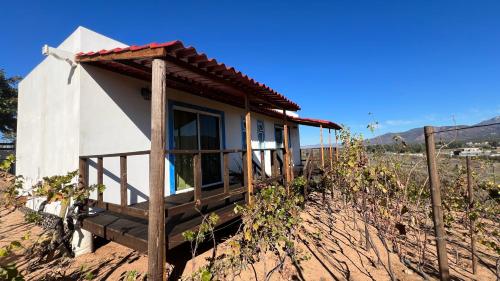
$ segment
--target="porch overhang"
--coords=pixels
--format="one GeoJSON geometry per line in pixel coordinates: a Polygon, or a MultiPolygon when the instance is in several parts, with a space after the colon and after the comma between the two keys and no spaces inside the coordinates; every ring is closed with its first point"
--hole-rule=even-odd
{"type": "MultiPolygon", "coordinates": [[[[300,117],[287,115],[286,118],[287,121],[301,125],[317,127],[321,127],[327,129],[337,130],[341,130],[343,127],[334,122],[327,120],[300,117]]],[[[283,113],[278,112],[274,110],[265,109],[261,108],[256,108],[252,110],[254,111],[271,117],[279,118],[283,118],[283,113]]]]}
{"type": "Polygon", "coordinates": [[[299,105],[262,83],[258,82],[237,70],[213,59],[209,59],[205,54],[199,52],[193,47],[185,47],[181,41],[173,41],[160,44],[154,43],[141,46],[132,46],[125,48],[117,48],[109,50],[103,50],[96,52],[78,53],[75,58],[76,62],[92,65],[147,81],[151,81],[152,69],[152,60],[157,59],[165,59],[167,68],[166,79],[167,86],[243,108],[245,107],[245,95],[249,98],[251,108],[264,108],[294,111],[300,110],[299,105]]]}
{"type": "Polygon", "coordinates": [[[295,117],[293,117],[289,118],[294,122],[295,122],[301,125],[312,126],[317,127],[321,127],[326,129],[341,130],[342,128],[341,126],[331,121],[318,119],[295,117]]]}

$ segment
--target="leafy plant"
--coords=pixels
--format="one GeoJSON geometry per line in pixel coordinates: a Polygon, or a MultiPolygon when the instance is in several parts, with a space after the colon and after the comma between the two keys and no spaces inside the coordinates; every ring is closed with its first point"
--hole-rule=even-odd
{"type": "Polygon", "coordinates": [[[9,154],[4,161],[0,162],[0,171],[8,172],[11,168],[15,162],[15,157],[13,154],[9,154]]]}
{"type": "Polygon", "coordinates": [[[264,273],[263,279],[269,280],[274,272],[282,270],[287,257],[294,262],[298,263],[306,258],[296,247],[296,236],[298,227],[301,222],[300,214],[303,201],[303,197],[292,190],[288,196],[286,190],[283,186],[269,186],[262,189],[255,197],[255,204],[244,206],[236,206],[235,212],[241,214],[243,223],[240,233],[230,243],[230,251],[228,258],[233,266],[240,269],[246,268],[248,266],[252,267],[257,281],[259,278],[254,268],[255,263],[261,261],[266,263],[265,254],[272,253],[276,259],[276,263],[271,269],[264,273]]]}
{"type": "Polygon", "coordinates": [[[0,266],[0,280],[17,281],[23,281],[25,280],[23,276],[19,271],[15,263],[11,263],[5,266],[0,266]]]}
{"type": "Polygon", "coordinates": [[[213,212],[209,215],[205,215],[198,211],[202,217],[202,221],[197,230],[195,231],[189,230],[181,233],[185,240],[190,242],[191,247],[192,261],[193,259],[192,268],[193,272],[189,280],[212,280],[213,276],[212,272],[216,260],[217,252],[217,246],[214,233],[214,230],[219,220],[219,216],[213,212]],[[209,260],[209,264],[200,268],[199,270],[195,271],[195,266],[194,259],[197,253],[198,248],[200,244],[206,240],[209,235],[213,242],[212,256],[209,260]]]}

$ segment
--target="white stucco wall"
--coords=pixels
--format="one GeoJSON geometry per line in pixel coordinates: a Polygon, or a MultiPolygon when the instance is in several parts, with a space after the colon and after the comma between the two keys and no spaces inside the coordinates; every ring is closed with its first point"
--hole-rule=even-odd
{"type": "Polygon", "coordinates": [[[64,174],[72,170],[76,170],[78,165],[79,97],[79,73],[78,68],[71,76],[71,67],[68,63],[56,59],[52,57],[48,57],[40,64],[24,79],[20,82],[19,87],[18,131],[17,140],[17,174],[24,176],[27,188],[31,186],[45,176],[64,174]]]}
{"type": "MultiPolygon", "coordinates": [[[[104,154],[137,151],[150,149],[150,101],[144,100],[141,95],[141,88],[150,87],[150,83],[87,65],[78,65],[72,73],[70,63],[48,56],[19,84],[19,104],[17,158],[17,173],[26,177],[26,186],[30,187],[44,176],[63,174],[78,168],[78,157],[82,155],[104,154]]],[[[193,95],[172,89],[167,90],[167,99],[220,111],[224,113],[226,148],[242,148],[241,121],[244,115],[243,109],[193,95]]],[[[81,27],[56,48],[73,54],[83,51],[92,51],[127,46],[121,43],[81,27]]],[[[148,200],[149,156],[128,156],[128,204],[148,200]]],[[[104,183],[106,187],[103,200],[118,204],[120,200],[119,167],[119,157],[104,158],[104,183]]],[[[263,120],[265,125],[265,142],[262,148],[275,148],[274,133],[274,124],[281,124],[281,120],[252,112],[252,148],[258,148],[257,131],[257,120],[263,120]]],[[[297,126],[291,129],[291,141],[295,163],[300,164],[300,144],[297,126]]],[[[97,182],[96,159],[91,159],[89,170],[89,183],[93,184],[97,182]]],[[[231,154],[231,169],[236,170],[241,166],[241,155],[231,154]]],[[[165,192],[170,195],[170,166],[167,158],[165,192]]],[[[271,174],[271,152],[265,151],[266,173],[271,174]]],[[[260,152],[254,152],[254,160],[260,162],[260,152]]],[[[169,122],[167,113],[167,147],[168,143],[169,122]]]]}
{"type": "MultiPolygon", "coordinates": [[[[19,84],[17,143],[16,155],[17,159],[16,170],[17,175],[22,175],[25,179],[25,189],[29,189],[44,176],[61,175],[78,168],[80,118],[81,67],[77,66],[73,68],[69,63],[53,56],[47,56],[19,84]]],[[[58,53],[72,58],[76,52],[115,47],[126,45],[79,26],[57,49],[58,53]]]]}

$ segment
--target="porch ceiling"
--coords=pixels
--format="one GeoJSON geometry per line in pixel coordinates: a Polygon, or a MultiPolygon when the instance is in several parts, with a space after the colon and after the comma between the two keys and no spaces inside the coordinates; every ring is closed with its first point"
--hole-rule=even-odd
{"type": "Polygon", "coordinates": [[[75,61],[93,65],[147,81],[151,81],[151,67],[153,59],[158,58],[164,59],[167,63],[167,86],[237,106],[244,107],[244,95],[249,94],[251,107],[285,109],[291,111],[301,110],[299,105],[267,86],[222,63],[214,59],[209,59],[204,53],[198,53],[194,47],[185,47],[181,41],[173,41],[160,44],[154,43],[142,46],[132,46],[125,48],[117,48],[109,50],[103,50],[96,52],[78,53],[75,61]]]}

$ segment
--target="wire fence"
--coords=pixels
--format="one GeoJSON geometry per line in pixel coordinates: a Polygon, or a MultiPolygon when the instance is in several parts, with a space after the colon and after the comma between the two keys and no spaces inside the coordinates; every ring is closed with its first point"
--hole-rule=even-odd
{"type": "MultiPolygon", "coordinates": [[[[431,125],[424,128],[429,183],[432,205],[432,212],[441,280],[449,280],[450,274],[448,263],[449,250],[454,249],[458,256],[459,251],[456,247],[457,242],[453,240],[453,235],[450,229],[453,223],[458,222],[467,229],[470,241],[468,247],[471,255],[472,271],[474,275],[478,273],[478,260],[482,257],[478,254],[477,245],[479,241],[498,253],[500,238],[497,231],[491,231],[491,229],[500,229],[500,219],[498,215],[500,199],[499,188],[496,183],[498,170],[496,166],[500,158],[496,159],[498,155],[496,140],[475,143],[470,141],[463,147],[444,153],[448,150],[451,144],[460,140],[459,131],[490,127],[500,125],[500,123],[492,123],[445,129],[435,131],[431,125]],[[456,132],[454,136],[437,145],[435,141],[435,136],[443,133],[456,132]],[[447,225],[449,230],[444,231],[447,225]]],[[[496,137],[496,132],[491,132],[492,137],[496,137]]],[[[497,256],[497,267],[500,260],[497,256]]]]}

